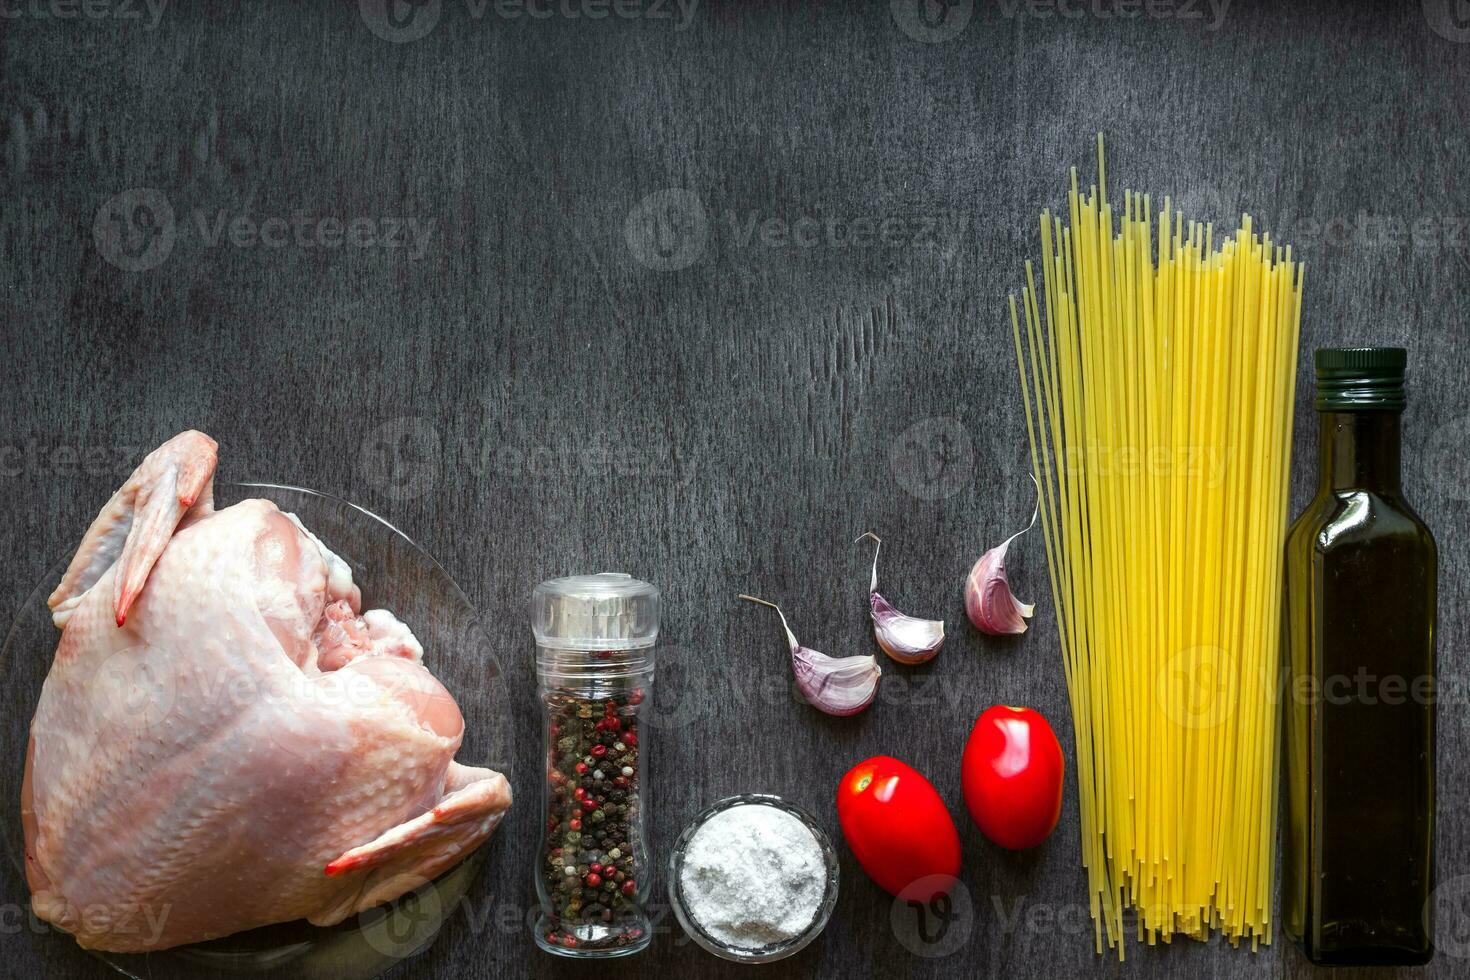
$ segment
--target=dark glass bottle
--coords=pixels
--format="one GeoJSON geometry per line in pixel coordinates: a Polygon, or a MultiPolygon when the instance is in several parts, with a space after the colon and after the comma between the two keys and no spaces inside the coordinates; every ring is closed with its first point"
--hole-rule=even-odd
{"type": "Polygon", "coordinates": [[[1433,881],[1435,786],[1435,696],[1436,546],[1430,532],[1404,499],[1400,484],[1400,415],[1404,405],[1405,351],[1397,347],[1317,350],[1317,409],[1320,415],[1320,480],[1317,494],[1289,531],[1286,548],[1286,626],[1287,672],[1285,736],[1286,824],[1283,843],[1283,925],[1314,964],[1407,965],[1425,964],[1433,955],[1429,902],[1433,881]]]}

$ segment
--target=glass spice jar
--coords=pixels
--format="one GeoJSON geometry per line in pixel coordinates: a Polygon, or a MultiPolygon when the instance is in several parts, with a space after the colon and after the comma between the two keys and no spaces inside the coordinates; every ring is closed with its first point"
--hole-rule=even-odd
{"type": "Polygon", "coordinates": [[[658,588],[619,572],[551,579],[537,586],[532,596],[532,624],[537,644],[538,697],[541,703],[545,768],[542,834],[535,871],[540,910],[533,935],[540,948],[558,955],[589,958],[628,955],[646,948],[653,932],[646,905],[653,893],[645,823],[649,803],[644,720],[651,707],[660,600],[658,588]]]}

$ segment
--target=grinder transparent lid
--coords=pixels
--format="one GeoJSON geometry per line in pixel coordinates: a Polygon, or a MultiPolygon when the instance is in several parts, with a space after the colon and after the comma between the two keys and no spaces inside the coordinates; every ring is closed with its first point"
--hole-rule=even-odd
{"type": "Polygon", "coordinates": [[[655,586],[624,573],[606,573],[566,577],[544,581],[535,588],[532,598],[532,626],[538,645],[551,648],[586,650],[623,650],[652,646],[656,641],[659,627],[660,593],[655,586]]]}

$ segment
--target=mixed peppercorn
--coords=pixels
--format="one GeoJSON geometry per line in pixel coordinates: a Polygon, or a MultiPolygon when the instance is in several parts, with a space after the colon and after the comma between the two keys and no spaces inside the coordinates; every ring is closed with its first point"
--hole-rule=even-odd
{"type": "Polygon", "coordinates": [[[641,688],[619,696],[594,701],[561,692],[546,694],[550,729],[548,741],[548,808],[542,874],[551,927],[544,936],[548,943],[568,948],[604,948],[628,945],[643,937],[645,920],[638,910],[645,861],[640,820],[637,711],[645,696],[641,688]]]}

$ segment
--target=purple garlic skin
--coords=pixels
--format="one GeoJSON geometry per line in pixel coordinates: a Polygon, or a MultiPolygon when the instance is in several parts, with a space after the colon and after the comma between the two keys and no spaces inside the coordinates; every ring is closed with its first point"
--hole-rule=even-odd
{"type": "Polygon", "coordinates": [[[1026,620],[1034,614],[1034,605],[1022,603],[1012,593],[1003,561],[1014,536],[983,554],[970,571],[964,590],[966,613],[971,622],[982,632],[992,635],[1011,635],[1023,633],[1029,628],[1026,620]]]}
{"type": "Polygon", "coordinates": [[[870,537],[876,544],[874,553],[870,583],[870,606],[875,638],[881,649],[897,662],[909,665],[921,663],[931,659],[937,654],[944,641],[944,621],[924,620],[901,613],[877,591],[877,564],[883,541],[872,531],[868,531],[858,537],[855,542],[870,537]]]}
{"type": "Polygon", "coordinates": [[[870,592],[871,615],[874,625],[875,638],[882,649],[894,660],[909,665],[926,662],[937,655],[945,639],[943,621],[924,620],[901,613],[878,592],[870,592]]]}
{"type": "Polygon", "coordinates": [[[796,638],[779,606],[758,597],[742,594],[741,599],[770,607],[777,612],[789,645],[792,667],[798,689],[810,705],[830,715],[847,716],[859,713],[871,704],[876,696],[881,670],[873,655],[834,658],[802,646],[796,638]]]}
{"type": "Polygon", "coordinates": [[[857,714],[869,706],[876,696],[881,670],[873,656],[857,656],[834,658],[798,645],[792,652],[792,664],[797,686],[808,703],[827,714],[840,717],[857,714]]]}

